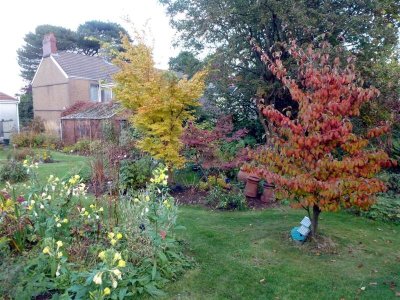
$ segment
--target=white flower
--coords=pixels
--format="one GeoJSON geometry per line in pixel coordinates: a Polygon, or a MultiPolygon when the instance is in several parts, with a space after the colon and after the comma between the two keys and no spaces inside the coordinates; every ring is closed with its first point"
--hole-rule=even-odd
{"type": "Polygon", "coordinates": [[[102,276],[103,272],[100,272],[98,273],[94,276],[93,281],[95,284],[100,285],[102,284],[102,276]]]}
{"type": "Polygon", "coordinates": [[[58,228],[62,226],[60,223],[56,223],[58,224],[56,225],[58,228]]]}
{"type": "Polygon", "coordinates": [[[42,204],[40,204],[40,209],[44,209],[44,205],[42,204]]]}
{"type": "Polygon", "coordinates": [[[60,265],[58,265],[56,273],[56,277],[60,276],[60,265]]]}
{"type": "Polygon", "coordinates": [[[112,273],[118,277],[118,279],[121,279],[122,277],[122,273],[119,269],[115,269],[111,271],[113,272],[112,273]]]}

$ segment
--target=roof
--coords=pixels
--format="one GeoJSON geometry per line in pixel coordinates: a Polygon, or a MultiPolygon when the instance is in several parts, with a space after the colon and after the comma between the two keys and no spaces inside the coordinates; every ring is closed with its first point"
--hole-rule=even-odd
{"type": "Polygon", "coordinates": [[[4,93],[0,92],[0,101],[4,100],[8,101],[12,100],[10,101],[18,101],[17,99],[8,95],[4,93]]]}
{"type": "Polygon", "coordinates": [[[56,61],[66,74],[69,77],[75,77],[88,79],[95,80],[104,80],[108,82],[112,82],[112,75],[120,70],[118,67],[104,60],[103,58],[95,56],[89,56],[81,54],[62,51],[56,54],[52,54],[51,57],[56,61]]]}
{"type": "MultiPolygon", "coordinates": [[[[72,109],[73,113],[65,115],[61,118],[62,120],[81,119],[107,119],[112,117],[118,114],[119,116],[127,113],[122,109],[122,105],[120,103],[112,102],[108,102],[106,103],[91,103],[81,104],[81,108],[75,107],[72,109]]],[[[119,119],[126,119],[125,116],[119,119]]]]}

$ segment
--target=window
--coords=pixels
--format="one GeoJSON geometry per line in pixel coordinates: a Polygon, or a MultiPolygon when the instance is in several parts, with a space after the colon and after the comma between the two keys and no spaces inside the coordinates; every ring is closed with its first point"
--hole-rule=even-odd
{"type": "Polygon", "coordinates": [[[106,102],[112,100],[112,90],[111,88],[101,87],[101,100],[102,102],[106,102]]]}
{"type": "Polygon", "coordinates": [[[100,100],[98,98],[98,93],[99,85],[97,84],[90,84],[90,100],[92,101],[96,101],[100,100]]]}

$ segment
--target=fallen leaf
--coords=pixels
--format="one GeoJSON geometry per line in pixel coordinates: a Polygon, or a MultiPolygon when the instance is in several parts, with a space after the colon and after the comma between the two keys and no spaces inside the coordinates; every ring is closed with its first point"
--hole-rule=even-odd
{"type": "Polygon", "coordinates": [[[333,259],[329,261],[333,262],[337,262],[336,261],[335,259],[333,259]]]}
{"type": "Polygon", "coordinates": [[[371,285],[376,286],[377,284],[377,282],[370,282],[369,285],[371,285]]]}
{"type": "Polygon", "coordinates": [[[262,279],[258,282],[263,283],[265,282],[265,278],[262,279]]]}
{"type": "Polygon", "coordinates": [[[361,263],[356,267],[361,268],[363,267],[363,264],[361,263]]]}
{"type": "Polygon", "coordinates": [[[400,297],[400,292],[398,290],[395,294],[396,297],[400,297]]]}
{"type": "Polygon", "coordinates": [[[361,287],[360,289],[363,291],[365,291],[366,287],[361,287]]]}

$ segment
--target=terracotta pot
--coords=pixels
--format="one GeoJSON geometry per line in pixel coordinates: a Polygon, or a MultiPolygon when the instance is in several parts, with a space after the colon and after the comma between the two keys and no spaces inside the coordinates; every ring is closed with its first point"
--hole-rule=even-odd
{"type": "Polygon", "coordinates": [[[265,203],[270,203],[274,201],[275,201],[274,192],[274,186],[268,183],[264,183],[263,188],[263,193],[261,197],[261,200],[265,203]]]}
{"type": "Polygon", "coordinates": [[[245,188],[245,196],[250,197],[257,197],[258,189],[258,184],[260,180],[260,178],[256,176],[251,175],[249,176],[248,176],[245,188]]]}
{"type": "Polygon", "coordinates": [[[237,180],[242,182],[246,183],[247,179],[250,175],[251,173],[246,172],[241,169],[240,169],[237,175],[237,180]]]}

